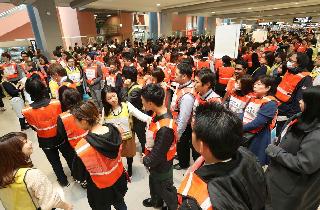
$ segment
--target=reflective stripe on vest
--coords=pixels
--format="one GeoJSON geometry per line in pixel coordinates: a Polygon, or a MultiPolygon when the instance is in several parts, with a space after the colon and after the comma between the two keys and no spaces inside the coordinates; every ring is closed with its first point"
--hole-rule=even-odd
{"type": "Polygon", "coordinates": [[[189,85],[181,89],[178,88],[174,94],[172,98],[171,107],[171,111],[174,117],[174,119],[176,119],[178,115],[179,111],[179,104],[182,97],[186,94],[190,94],[194,96],[194,92],[193,83],[190,83],[189,85]]]}
{"type": "Polygon", "coordinates": [[[296,74],[294,74],[287,72],[284,76],[281,82],[277,88],[276,97],[276,98],[282,102],[287,102],[291,98],[292,94],[296,88],[296,87],[301,80],[305,77],[310,75],[310,73],[308,72],[304,72],[296,74]]]}
{"type": "MultiPolygon", "coordinates": [[[[250,100],[244,111],[243,122],[243,124],[246,124],[251,122],[256,118],[261,106],[271,101],[276,101],[276,99],[275,98],[271,96],[266,96],[268,97],[262,97],[264,98],[260,99],[255,98],[250,100]]],[[[259,132],[262,128],[263,127],[255,129],[249,132],[254,133],[255,133],[259,132]]],[[[275,114],[273,121],[272,119],[272,122],[273,124],[276,118],[276,116],[275,114]]]]}
{"type": "Polygon", "coordinates": [[[5,209],[12,210],[36,210],[37,208],[34,203],[29,193],[26,185],[24,181],[25,180],[25,176],[29,169],[31,168],[20,168],[16,173],[15,175],[14,182],[6,187],[1,189],[0,190],[0,199],[5,209]]]}
{"type": "Polygon", "coordinates": [[[88,134],[88,131],[82,129],[78,127],[75,123],[75,117],[70,113],[65,112],[61,114],[60,113],[60,117],[64,126],[67,136],[69,142],[72,147],[75,148],[78,142],[88,134]]]}
{"type": "Polygon", "coordinates": [[[179,198],[178,200],[180,206],[182,203],[183,197],[190,197],[197,201],[198,205],[200,206],[202,210],[213,210],[213,206],[212,206],[209,194],[207,187],[207,184],[198,176],[193,172],[190,173],[190,174],[185,177],[180,186],[178,190],[178,197],[181,196],[180,200],[179,198]]]}
{"type": "Polygon", "coordinates": [[[17,65],[15,63],[12,63],[8,64],[3,64],[2,66],[4,70],[3,69],[4,76],[8,79],[13,79],[18,78],[19,74],[18,76],[18,72],[17,65]]]}
{"type": "Polygon", "coordinates": [[[119,149],[118,155],[115,159],[111,159],[105,156],[99,152],[93,147],[84,139],[80,140],[75,149],[77,154],[80,158],[85,166],[90,175],[92,180],[99,189],[103,189],[111,186],[115,184],[122,174],[124,170],[120,154],[121,154],[121,146],[119,149]]]}
{"type": "Polygon", "coordinates": [[[218,73],[218,82],[223,85],[227,85],[228,81],[232,78],[235,70],[233,67],[220,67],[218,73]]]}
{"type": "Polygon", "coordinates": [[[174,138],[171,146],[166,156],[168,161],[173,159],[175,155],[176,151],[177,133],[177,126],[173,119],[165,118],[166,119],[162,119],[156,122],[152,122],[149,126],[149,127],[146,133],[146,152],[145,150],[146,155],[148,155],[152,149],[154,145],[156,137],[157,132],[163,127],[167,127],[174,130],[174,138]]]}
{"type": "Polygon", "coordinates": [[[25,117],[27,121],[31,126],[35,128],[37,133],[38,137],[45,138],[51,138],[56,136],[57,132],[57,119],[59,114],[61,114],[61,109],[60,102],[56,100],[51,100],[51,101],[48,106],[39,108],[38,109],[34,109],[31,107],[26,108],[22,110],[22,113],[25,117]]]}
{"type": "Polygon", "coordinates": [[[232,94],[229,101],[229,109],[233,112],[238,114],[242,114],[244,111],[245,107],[247,103],[250,99],[251,98],[247,95],[242,97],[235,94],[232,94]]]}

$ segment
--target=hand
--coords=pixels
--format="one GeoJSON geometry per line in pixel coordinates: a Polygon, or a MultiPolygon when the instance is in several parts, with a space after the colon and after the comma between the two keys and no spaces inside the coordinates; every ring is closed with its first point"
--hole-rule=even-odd
{"type": "Polygon", "coordinates": [[[72,210],[73,209],[73,205],[69,204],[70,203],[65,203],[63,209],[66,210],[72,210]]]}
{"type": "Polygon", "coordinates": [[[143,165],[143,158],[146,156],[143,152],[141,155],[140,161],[143,165]]]}

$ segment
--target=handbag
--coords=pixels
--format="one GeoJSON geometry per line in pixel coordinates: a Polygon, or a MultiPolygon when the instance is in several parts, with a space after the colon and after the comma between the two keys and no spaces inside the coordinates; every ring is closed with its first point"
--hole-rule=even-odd
{"type": "Polygon", "coordinates": [[[82,97],[84,101],[87,101],[91,98],[89,94],[87,93],[86,88],[85,82],[84,80],[82,84],[84,93],[82,97]]]}
{"type": "Polygon", "coordinates": [[[240,145],[248,148],[250,145],[252,141],[252,140],[256,135],[256,133],[245,132],[244,134],[243,132],[243,135],[242,140],[240,145]]]}

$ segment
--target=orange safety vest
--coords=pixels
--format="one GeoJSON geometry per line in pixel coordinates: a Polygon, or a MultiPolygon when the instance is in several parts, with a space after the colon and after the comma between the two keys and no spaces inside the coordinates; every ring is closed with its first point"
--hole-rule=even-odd
{"type": "Polygon", "coordinates": [[[203,100],[199,94],[196,95],[196,97],[195,106],[197,107],[198,105],[202,105],[208,102],[214,102],[221,103],[221,97],[218,95],[213,91],[204,99],[203,100]]]}
{"type": "Polygon", "coordinates": [[[230,78],[230,79],[227,84],[226,91],[227,96],[230,96],[235,90],[236,79],[234,77],[230,78]]]}
{"type": "Polygon", "coordinates": [[[69,88],[71,88],[76,89],[77,85],[76,83],[64,82],[62,82],[60,86],[60,87],[65,86],[69,88]]]}
{"type": "Polygon", "coordinates": [[[215,59],[215,62],[214,67],[216,71],[221,67],[223,67],[223,64],[222,59],[215,59]]]}
{"type": "Polygon", "coordinates": [[[276,94],[275,95],[276,98],[282,102],[287,102],[291,98],[292,94],[296,88],[296,87],[301,80],[305,77],[310,75],[310,73],[308,72],[304,72],[296,74],[291,74],[293,73],[286,72],[280,84],[278,85],[276,94]]]}
{"type": "Polygon", "coordinates": [[[218,80],[219,84],[226,85],[227,85],[228,81],[232,78],[235,70],[233,67],[220,67],[218,71],[218,80]]]}
{"type": "Polygon", "coordinates": [[[167,67],[166,71],[167,69],[167,74],[170,75],[170,80],[173,81],[175,80],[175,77],[177,66],[175,63],[169,63],[168,62],[167,67]]]}
{"type": "Polygon", "coordinates": [[[229,109],[233,112],[239,114],[243,113],[246,106],[250,99],[251,99],[252,95],[249,94],[244,96],[240,96],[236,94],[233,92],[230,97],[229,104],[229,109]]]}
{"type": "Polygon", "coordinates": [[[29,124],[36,130],[38,137],[45,138],[51,138],[56,136],[57,132],[57,119],[59,115],[61,112],[61,106],[59,101],[57,100],[51,100],[51,101],[48,106],[35,109],[31,107],[26,108],[22,110],[22,113],[26,119],[29,124]]]}
{"type": "Polygon", "coordinates": [[[145,154],[148,155],[151,151],[154,145],[154,143],[156,139],[157,132],[163,127],[167,127],[174,130],[174,139],[170,148],[168,151],[166,156],[168,161],[172,160],[174,157],[176,152],[177,136],[178,138],[177,129],[177,125],[174,120],[175,119],[165,118],[153,123],[153,119],[146,133],[146,145],[145,154]]]}
{"type": "Polygon", "coordinates": [[[77,154],[82,161],[90,175],[92,180],[99,189],[107,188],[115,184],[120,177],[123,173],[124,169],[121,157],[121,146],[119,150],[118,155],[115,159],[111,159],[105,156],[99,152],[93,147],[89,144],[85,138],[82,138],[77,144],[75,149],[77,154]]]}
{"type": "Polygon", "coordinates": [[[110,67],[103,66],[101,69],[103,74],[103,79],[106,79],[107,76],[109,76],[110,67]]]}
{"type": "Polygon", "coordinates": [[[196,69],[199,70],[203,68],[210,68],[210,61],[208,60],[203,61],[203,59],[202,61],[201,59],[197,61],[196,64],[196,69]]]}
{"type": "Polygon", "coordinates": [[[183,198],[186,197],[193,198],[201,208],[203,210],[213,210],[213,207],[209,195],[207,183],[202,180],[194,171],[199,168],[202,164],[204,159],[200,156],[196,161],[195,163],[196,167],[191,166],[191,171],[187,173],[180,186],[177,193],[178,193],[178,203],[179,207],[183,202],[183,198]],[[196,163],[199,162],[200,164],[196,163]]]}
{"type": "Polygon", "coordinates": [[[178,88],[174,94],[172,98],[171,106],[171,110],[172,114],[174,117],[174,119],[177,119],[179,111],[179,104],[182,97],[186,94],[192,94],[194,97],[194,90],[193,83],[190,83],[189,85],[185,87],[180,89],[178,88]]]}
{"type": "Polygon", "coordinates": [[[84,68],[84,72],[86,76],[87,82],[87,83],[91,85],[93,81],[93,80],[97,78],[97,67],[98,66],[94,65],[89,67],[85,66],[84,68]]]}
{"type": "MultiPolygon", "coordinates": [[[[259,111],[261,107],[262,106],[267,103],[271,101],[277,101],[275,97],[271,96],[266,96],[261,99],[257,98],[251,98],[244,111],[243,122],[243,124],[246,124],[251,122],[256,118],[259,111]]],[[[270,130],[272,130],[275,126],[277,116],[277,112],[269,126],[270,130]]],[[[251,131],[249,132],[253,133],[257,133],[263,128],[258,128],[251,131]]]]}
{"type": "Polygon", "coordinates": [[[6,78],[9,79],[14,79],[18,78],[19,74],[18,73],[17,64],[15,63],[10,63],[8,64],[4,63],[3,65],[2,63],[3,72],[6,78]]]}
{"type": "Polygon", "coordinates": [[[88,131],[82,129],[78,127],[75,123],[75,118],[72,114],[68,112],[65,112],[60,114],[60,117],[64,126],[67,136],[69,142],[72,147],[75,148],[78,142],[88,134],[88,131]]]}

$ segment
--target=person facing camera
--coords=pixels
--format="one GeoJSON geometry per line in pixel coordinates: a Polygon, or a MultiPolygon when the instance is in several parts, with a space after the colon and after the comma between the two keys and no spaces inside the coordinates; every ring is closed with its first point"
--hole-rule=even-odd
{"type": "Polygon", "coordinates": [[[198,106],[195,112],[195,116],[192,135],[192,143],[194,147],[201,155],[192,167],[188,169],[187,173],[178,190],[178,196],[179,210],[203,209],[207,210],[220,209],[218,210],[243,209],[259,210],[264,208],[266,195],[266,184],[263,171],[255,156],[249,151],[243,147],[239,147],[242,137],[242,122],[235,114],[218,103],[206,103],[198,106]]]}
{"type": "Polygon", "coordinates": [[[289,209],[294,210],[316,210],[320,204],[320,155],[319,151],[320,147],[320,110],[319,106],[320,96],[320,86],[315,86],[307,89],[302,92],[302,99],[300,102],[300,106],[302,113],[297,114],[290,118],[285,124],[277,143],[279,145],[271,144],[267,147],[266,152],[270,157],[271,161],[266,173],[268,187],[272,209],[277,210],[289,209]]]}

